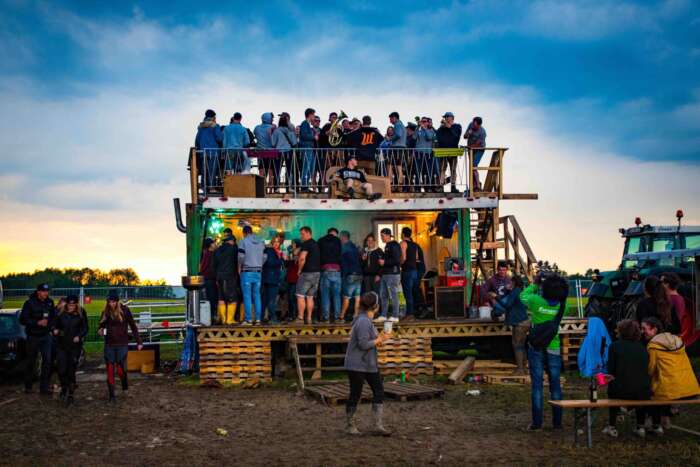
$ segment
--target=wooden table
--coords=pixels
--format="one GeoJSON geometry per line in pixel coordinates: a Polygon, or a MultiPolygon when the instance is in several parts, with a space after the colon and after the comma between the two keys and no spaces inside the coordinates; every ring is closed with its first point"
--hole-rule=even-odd
{"type": "Polygon", "coordinates": [[[565,409],[569,408],[574,409],[574,444],[578,445],[578,425],[579,419],[584,417],[585,410],[587,438],[587,447],[592,448],[592,422],[593,424],[592,410],[600,408],[623,407],[635,407],[654,406],[677,405],[700,404],[700,398],[695,399],[675,400],[634,400],[612,399],[600,399],[595,402],[586,399],[580,400],[549,400],[550,405],[565,409]]]}

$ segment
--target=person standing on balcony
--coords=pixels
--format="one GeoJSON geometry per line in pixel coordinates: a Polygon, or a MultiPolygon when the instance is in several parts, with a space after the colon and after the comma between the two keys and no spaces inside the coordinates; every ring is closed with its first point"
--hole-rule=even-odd
{"type": "Polygon", "coordinates": [[[312,175],[312,185],[316,187],[315,181],[318,180],[318,191],[321,192],[325,184],[324,175],[325,177],[325,172],[329,167],[334,165],[334,161],[322,150],[320,150],[321,146],[321,142],[320,142],[322,134],[321,125],[321,118],[316,114],[312,123],[312,128],[316,136],[316,140],[314,144],[315,151],[317,161],[315,169],[312,175]]]}
{"type": "Polygon", "coordinates": [[[313,125],[315,117],[315,110],[309,107],[305,111],[305,119],[300,126],[299,133],[299,147],[302,153],[301,192],[309,192],[315,170],[316,160],[314,152],[314,148],[319,137],[318,133],[314,130],[313,125]]]}
{"type": "Polygon", "coordinates": [[[379,152],[377,156],[377,161],[375,167],[375,172],[378,176],[387,177],[388,175],[390,150],[394,133],[394,128],[390,126],[387,128],[385,136],[383,140],[379,145],[379,152]]]}
{"type": "MultiPolygon", "coordinates": [[[[473,151],[473,167],[477,167],[482,159],[486,145],[486,132],[482,125],[482,118],[477,116],[473,118],[466,131],[464,137],[467,141],[467,147],[473,151]]],[[[473,179],[474,187],[471,191],[481,191],[478,171],[474,169],[473,179]]]]}
{"type": "Polygon", "coordinates": [[[381,267],[379,261],[383,255],[382,251],[377,245],[375,235],[370,233],[365,237],[362,257],[363,279],[362,293],[375,292],[378,297],[380,293],[381,267]]]}
{"type": "Polygon", "coordinates": [[[24,378],[25,392],[31,393],[37,358],[41,353],[40,394],[51,395],[50,383],[51,369],[53,359],[52,352],[52,339],[50,333],[56,314],[54,303],[49,296],[50,287],[45,282],[37,286],[36,291],[32,293],[23,305],[20,315],[20,324],[24,325],[26,336],[26,354],[24,378]]]}
{"type": "Polygon", "coordinates": [[[314,305],[314,298],[318,289],[321,272],[321,267],[320,252],[318,244],[312,239],[312,231],[310,227],[305,226],[300,229],[301,244],[298,262],[298,269],[300,273],[297,283],[296,289],[298,317],[296,322],[308,324],[312,323],[312,316],[314,305]]]}
{"type": "Polygon", "coordinates": [[[353,155],[347,156],[347,165],[342,169],[337,171],[332,179],[337,180],[342,184],[341,192],[344,192],[344,197],[353,199],[357,193],[362,193],[368,200],[375,200],[381,198],[381,193],[373,193],[373,186],[368,181],[363,171],[357,169],[357,158],[353,155]]]}
{"type": "Polygon", "coordinates": [[[256,152],[262,163],[267,185],[269,187],[279,186],[280,177],[281,163],[279,154],[275,154],[275,151],[267,151],[275,148],[272,142],[272,134],[276,128],[273,122],[274,116],[272,112],[267,112],[262,114],[261,119],[262,123],[258,125],[253,129],[253,133],[256,144],[255,148],[262,153],[274,154],[274,157],[268,156],[260,159],[260,154],[256,152]]]}
{"type": "Polygon", "coordinates": [[[216,275],[218,290],[218,300],[217,315],[220,324],[231,325],[236,323],[236,311],[239,300],[238,283],[238,250],[235,237],[230,233],[226,233],[223,239],[220,247],[216,249],[213,255],[213,267],[216,275]]]}
{"type": "Polygon", "coordinates": [[[434,179],[438,172],[435,158],[433,157],[432,150],[436,137],[436,133],[430,120],[426,117],[422,117],[420,121],[420,125],[415,133],[416,143],[416,157],[412,164],[413,172],[412,181],[413,179],[413,191],[420,192],[421,185],[425,187],[427,192],[435,183],[434,179]]]}
{"type": "Polygon", "coordinates": [[[318,142],[318,146],[324,149],[328,149],[332,148],[329,142],[330,131],[334,122],[337,121],[338,115],[336,112],[330,112],[328,119],[329,120],[321,129],[318,142]]]}
{"type": "Polygon", "coordinates": [[[406,319],[415,319],[414,299],[413,290],[418,279],[417,270],[418,258],[418,247],[416,243],[412,241],[412,230],[408,227],[403,227],[401,234],[402,240],[400,244],[401,254],[401,284],[406,302],[406,319]]]}
{"type": "Polygon", "coordinates": [[[78,297],[74,295],[68,295],[65,304],[61,307],[52,327],[57,343],[57,356],[58,370],[61,386],[61,399],[68,405],[72,404],[76,383],[76,365],[81,354],[83,342],[88,332],[87,316],[84,309],[80,306],[78,297]]]}
{"type": "Polygon", "coordinates": [[[262,283],[263,321],[268,320],[274,324],[279,322],[277,311],[277,302],[279,294],[279,290],[282,277],[284,261],[284,256],[281,250],[281,238],[277,235],[272,238],[269,246],[265,248],[266,259],[263,265],[262,274],[262,283]],[[265,316],[267,311],[267,319],[265,316]]]}
{"type": "Polygon", "coordinates": [[[342,245],[336,228],[332,227],[328,229],[327,234],[318,240],[318,245],[320,252],[321,274],[320,278],[321,308],[322,314],[321,319],[321,323],[328,323],[330,316],[331,301],[332,301],[334,322],[339,320],[341,309],[341,294],[342,282],[341,267],[342,245]]]}
{"type": "Polygon", "coordinates": [[[262,320],[263,307],[261,297],[261,278],[263,264],[266,262],[267,256],[265,252],[265,244],[258,236],[253,233],[253,228],[249,225],[245,225],[242,230],[244,237],[240,243],[238,249],[238,265],[240,273],[245,315],[243,325],[260,324],[262,320]],[[253,304],[255,307],[255,318],[253,318],[252,311],[253,304]]]}
{"type": "Polygon", "coordinates": [[[271,140],[273,147],[280,151],[280,159],[285,163],[285,175],[288,192],[296,185],[297,175],[299,170],[298,161],[295,161],[293,149],[298,143],[294,128],[290,122],[288,114],[282,113],[279,119],[279,126],[273,131],[271,140]]]}
{"type": "Polygon", "coordinates": [[[399,188],[398,191],[403,191],[404,184],[402,162],[407,144],[407,134],[406,129],[403,123],[400,119],[398,112],[392,112],[389,116],[389,120],[393,127],[393,132],[392,136],[386,135],[391,144],[388,153],[388,160],[385,162],[389,165],[388,170],[388,175],[394,184],[394,177],[396,177],[396,186],[399,188]]]}
{"type": "Polygon", "coordinates": [[[363,278],[362,273],[362,266],[360,254],[358,248],[350,239],[350,232],[345,230],[340,232],[340,238],[342,246],[341,266],[341,270],[343,282],[342,289],[342,306],[339,323],[344,324],[346,315],[351,300],[354,300],[354,316],[357,316],[359,309],[359,301],[361,293],[362,283],[363,278]]]}
{"type": "Polygon", "coordinates": [[[380,231],[381,238],[385,245],[384,253],[383,257],[378,260],[381,267],[380,294],[381,302],[381,315],[374,321],[381,322],[386,321],[389,304],[389,300],[391,300],[392,310],[392,316],[388,318],[391,321],[398,322],[400,315],[400,308],[398,291],[401,284],[401,247],[393,238],[392,232],[390,228],[385,228],[380,231]]]}
{"type": "Polygon", "coordinates": [[[107,298],[106,304],[99,321],[98,334],[104,337],[104,355],[106,366],[109,402],[116,402],[115,391],[115,370],[121,381],[123,395],[128,389],[127,362],[129,338],[128,332],[131,328],[132,335],[137,344],[137,349],[141,351],[143,347],[138,328],[128,307],[120,303],[116,292],[110,291],[107,298]]]}
{"type": "Polygon", "coordinates": [[[223,136],[221,128],[216,121],[216,114],[213,110],[209,109],[205,113],[205,118],[198,126],[195,142],[195,149],[198,151],[197,156],[197,163],[198,171],[202,174],[202,179],[210,188],[220,184],[219,163],[220,149],[223,142],[223,136]]]}
{"type": "Polygon", "coordinates": [[[250,140],[248,130],[241,125],[242,115],[237,111],[233,116],[230,124],[224,129],[223,142],[226,153],[226,161],[225,170],[235,173],[249,173],[251,168],[251,164],[246,152],[242,149],[246,148],[250,144],[250,140]]]}
{"type": "Polygon", "coordinates": [[[363,169],[368,175],[375,175],[375,165],[377,149],[384,139],[380,132],[376,128],[371,126],[371,116],[362,116],[362,126],[358,131],[352,132],[346,136],[347,146],[355,149],[359,168],[363,169]]]}
{"type": "Polygon", "coordinates": [[[218,301],[218,297],[216,279],[216,273],[213,266],[213,256],[216,249],[216,242],[211,238],[205,238],[203,244],[202,253],[199,265],[199,274],[204,277],[204,286],[207,299],[210,305],[210,312],[213,314],[217,308],[218,301]]]}
{"type": "MultiPolygon", "coordinates": [[[[460,139],[462,134],[462,128],[460,124],[454,122],[454,114],[451,112],[446,112],[443,116],[440,128],[436,131],[437,145],[440,148],[458,148],[460,139]]],[[[432,182],[443,186],[446,182],[446,174],[448,165],[450,169],[450,184],[452,193],[458,193],[456,186],[457,178],[456,174],[458,157],[442,158],[439,169],[439,181],[432,182]]]]}

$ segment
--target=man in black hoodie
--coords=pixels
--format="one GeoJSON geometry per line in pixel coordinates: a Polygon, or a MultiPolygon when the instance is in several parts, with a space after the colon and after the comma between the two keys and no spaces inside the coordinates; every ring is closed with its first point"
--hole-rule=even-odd
{"type": "Polygon", "coordinates": [[[52,357],[52,340],[50,331],[55,318],[55,309],[53,300],[49,298],[49,285],[44,283],[37,286],[36,290],[23,305],[20,317],[20,323],[24,326],[27,337],[26,346],[27,356],[24,379],[26,393],[31,393],[37,356],[41,352],[42,359],[40,383],[40,393],[47,395],[51,394],[49,383],[51,373],[52,357]]]}
{"type": "MultiPolygon", "coordinates": [[[[461,125],[454,122],[454,114],[451,112],[446,112],[443,116],[441,127],[437,130],[436,135],[439,148],[458,148],[462,130],[461,125]]],[[[438,183],[441,185],[445,183],[447,166],[449,165],[450,169],[450,183],[452,193],[457,193],[456,183],[457,181],[456,173],[457,165],[457,157],[449,157],[441,159],[440,175],[440,179],[438,183]]]]}

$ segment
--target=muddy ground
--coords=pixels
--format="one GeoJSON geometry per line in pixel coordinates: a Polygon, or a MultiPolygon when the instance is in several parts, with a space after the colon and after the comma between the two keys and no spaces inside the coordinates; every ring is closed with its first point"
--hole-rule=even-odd
{"type": "MultiPolygon", "coordinates": [[[[259,465],[328,466],[351,465],[461,465],[469,464],[566,465],[634,464],[639,465],[700,464],[700,438],[673,430],[662,438],[639,440],[632,436],[628,419],[621,427],[621,439],[609,440],[600,433],[605,416],[596,420],[594,450],[572,447],[572,413],[565,413],[565,431],[528,433],[522,430],[529,422],[529,393],[527,388],[480,385],[445,386],[446,394],[443,399],[411,402],[386,402],[386,423],[395,433],[389,438],[371,436],[349,437],[343,433],[344,407],[323,405],[313,400],[295,395],[291,381],[260,389],[206,389],[185,378],[161,377],[134,378],[129,395],[114,406],[106,404],[106,389],[96,373],[78,387],[76,405],[65,409],[56,398],[22,393],[20,384],[7,382],[0,385],[0,465],[33,465],[259,465]],[[482,390],[479,396],[464,395],[467,388],[482,390]],[[228,436],[217,435],[218,427],[227,430],[228,436]]],[[[700,405],[684,409],[674,423],[700,432],[700,405]]],[[[567,384],[564,397],[581,397],[586,393],[583,384],[567,384]]],[[[369,429],[369,405],[363,404],[360,409],[361,429],[369,429]]]]}

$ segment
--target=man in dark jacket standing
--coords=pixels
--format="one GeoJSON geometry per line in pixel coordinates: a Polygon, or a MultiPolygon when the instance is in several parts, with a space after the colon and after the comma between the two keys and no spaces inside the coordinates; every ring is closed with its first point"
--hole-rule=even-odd
{"type": "Polygon", "coordinates": [[[399,321],[400,309],[398,290],[401,286],[401,260],[402,254],[400,245],[393,238],[391,229],[385,228],[380,231],[381,238],[385,245],[384,256],[378,261],[381,266],[380,296],[381,300],[381,315],[374,321],[382,322],[387,320],[387,315],[390,299],[392,306],[392,315],[389,320],[395,322],[399,321]]]}
{"type": "Polygon", "coordinates": [[[231,234],[226,234],[220,247],[214,252],[213,259],[213,266],[216,276],[218,288],[218,299],[217,314],[220,324],[224,324],[231,325],[236,323],[236,311],[239,300],[238,281],[238,250],[235,237],[231,234]]]}
{"type": "Polygon", "coordinates": [[[322,317],[320,322],[328,322],[330,314],[331,302],[332,300],[334,315],[334,321],[338,321],[340,316],[341,308],[341,290],[342,286],[341,265],[342,245],[336,228],[332,227],[328,229],[327,234],[318,240],[318,245],[320,252],[321,274],[320,281],[321,303],[322,317]]]}
{"type": "MultiPolygon", "coordinates": [[[[436,133],[437,143],[438,148],[458,148],[462,130],[461,125],[454,122],[454,114],[451,112],[446,112],[443,116],[442,124],[436,133]]],[[[452,193],[458,193],[456,186],[457,178],[456,173],[458,157],[448,157],[441,160],[440,175],[440,184],[444,184],[446,179],[446,172],[448,164],[450,168],[450,183],[452,193]]]]}
{"type": "Polygon", "coordinates": [[[26,394],[31,392],[37,356],[40,352],[42,357],[40,383],[40,394],[51,394],[49,383],[52,361],[52,339],[50,333],[51,327],[55,319],[55,309],[53,300],[49,298],[50,287],[44,283],[37,286],[36,290],[23,305],[20,317],[20,323],[24,326],[27,337],[26,345],[27,357],[24,381],[26,394]]]}

